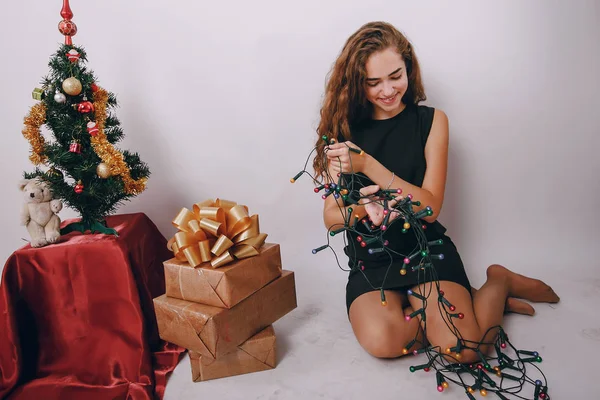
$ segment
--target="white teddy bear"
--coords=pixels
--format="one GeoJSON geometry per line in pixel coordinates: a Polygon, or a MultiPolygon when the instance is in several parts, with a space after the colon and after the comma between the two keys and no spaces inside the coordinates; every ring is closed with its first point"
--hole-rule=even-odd
{"type": "Polygon", "coordinates": [[[21,224],[27,227],[31,238],[31,247],[40,247],[57,242],[60,237],[60,228],[61,220],[57,214],[61,210],[63,205],[61,199],[53,199],[53,195],[47,183],[38,177],[31,179],[26,179],[21,181],[19,187],[23,191],[25,203],[23,205],[21,212],[21,224]]]}

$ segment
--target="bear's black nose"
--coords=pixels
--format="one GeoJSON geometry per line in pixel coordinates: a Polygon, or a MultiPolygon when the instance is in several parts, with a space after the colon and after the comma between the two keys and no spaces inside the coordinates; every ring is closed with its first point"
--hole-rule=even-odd
{"type": "Polygon", "coordinates": [[[35,197],[35,194],[34,193],[30,193],[30,197],[33,198],[35,197]]]}

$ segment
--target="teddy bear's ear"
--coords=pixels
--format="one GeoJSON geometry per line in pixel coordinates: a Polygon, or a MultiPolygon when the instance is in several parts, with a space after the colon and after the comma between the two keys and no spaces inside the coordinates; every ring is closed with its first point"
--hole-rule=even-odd
{"type": "Polygon", "coordinates": [[[26,186],[30,181],[30,179],[24,179],[19,182],[19,188],[22,192],[26,186]]]}

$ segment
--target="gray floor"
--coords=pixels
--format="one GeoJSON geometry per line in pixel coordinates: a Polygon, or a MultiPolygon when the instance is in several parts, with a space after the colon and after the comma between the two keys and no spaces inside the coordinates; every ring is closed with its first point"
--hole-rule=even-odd
{"type": "MultiPolygon", "coordinates": [[[[296,274],[299,307],[274,324],[277,337],[278,365],[272,370],[196,383],[192,382],[189,360],[187,353],[169,379],[164,400],[209,398],[222,400],[251,399],[269,400],[280,399],[290,400],[325,399],[467,399],[465,393],[458,386],[452,386],[442,394],[437,392],[434,373],[409,373],[408,366],[423,363],[424,356],[413,356],[390,360],[375,359],[363,351],[356,341],[346,317],[344,302],[344,273],[315,280],[311,267],[308,272],[299,269],[296,274]]],[[[596,361],[600,356],[600,279],[595,271],[592,276],[571,276],[565,272],[551,282],[562,299],[558,305],[537,304],[535,317],[508,315],[504,325],[514,345],[521,348],[538,350],[545,361],[540,365],[548,380],[552,399],[600,399],[598,384],[600,373],[596,361]]],[[[487,398],[498,398],[490,393],[487,398]]]]}

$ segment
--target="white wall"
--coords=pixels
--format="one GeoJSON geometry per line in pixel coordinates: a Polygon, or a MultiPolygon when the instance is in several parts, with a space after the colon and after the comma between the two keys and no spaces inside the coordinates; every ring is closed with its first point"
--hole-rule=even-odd
{"type": "MultiPolygon", "coordinates": [[[[482,279],[484,266],[495,261],[558,282],[561,273],[582,273],[600,278],[596,257],[598,234],[600,118],[598,93],[600,88],[600,13],[597,1],[517,1],[487,2],[306,0],[292,3],[272,0],[227,2],[111,0],[91,2],[71,0],[79,30],[74,43],[84,46],[101,85],[117,94],[121,107],[117,111],[127,136],[120,146],[140,153],[153,172],[147,191],[119,212],[145,211],[167,236],[175,232],[169,223],[179,209],[212,196],[239,201],[261,216],[261,229],[269,234],[269,240],[280,243],[288,269],[317,271],[343,281],[331,255],[312,256],[310,250],[327,240],[321,220],[321,202],[306,178],[291,186],[288,179],[301,169],[312,146],[325,76],[348,35],[365,22],[378,19],[390,21],[410,36],[422,63],[429,104],[446,110],[451,122],[451,149],[447,198],[441,218],[457,244],[474,282],[482,279]]],[[[23,170],[32,168],[28,160],[28,144],[21,134],[23,117],[33,103],[31,93],[47,70],[47,61],[63,38],[56,29],[62,1],[22,0],[3,5],[0,52],[3,60],[0,86],[4,94],[0,111],[3,135],[1,181],[6,187],[0,219],[3,229],[0,253],[6,259],[28,233],[17,223],[21,198],[16,186],[23,170]]],[[[63,219],[75,215],[64,211],[63,219]]]]}

